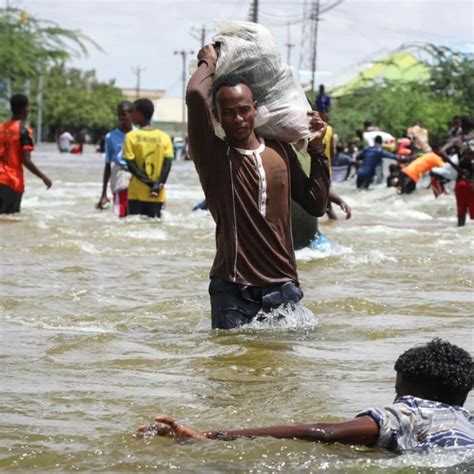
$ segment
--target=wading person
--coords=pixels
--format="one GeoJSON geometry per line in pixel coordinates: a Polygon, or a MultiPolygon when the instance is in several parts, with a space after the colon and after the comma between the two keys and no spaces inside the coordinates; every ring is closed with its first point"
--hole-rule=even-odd
{"type": "Polygon", "coordinates": [[[359,164],[357,168],[357,180],[356,182],[357,188],[361,188],[368,189],[374,178],[377,166],[381,165],[384,158],[387,158],[399,161],[400,157],[383,149],[382,144],[383,140],[381,135],[377,135],[374,140],[374,146],[370,146],[363,149],[357,156],[357,160],[359,164]]]}
{"type": "Polygon", "coordinates": [[[462,134],[455,137],[442,147],[441,152],[446,161],[450,163],[457,170],[458,174],[455,189],[455,194],[456,198],[458,226],[465,226],[466,218],[468,211],[471,220],[474,220],[474,117],[462,117],[462,134]],[[459,157],[459,164],[457,165],[451,161],[448,155],[449,150],[455,150],[459,157]]]}
{"type": "Polygon", "coordinates": [[[186,427],[167,416],[156,417],[154,424],[141,426],[135,436],[147,434],[174,437],[178,442],[189,438],[200,439],[215,439],[230,440],[240,437],[268,437],[294,439],[328,443],[356,444],[382,448],[398,453],[411,451],[425,452],[433,448],[456,449],[474,449],[474,417],[462,407],[473,385],[474,372],[472,357],[463,349],[445,341],[435,339],[426,345],[412,348],[402,354],[396,362],[394,367],[397,373],[395,386],[396,397],[393,403],[384,408],[370,408],[360,413],[350,420],[337,423],[313,423],[227,430],[202,431],[186,427]]]}
{"type": "Polygon", "coordinates": [[[51,180],[35,165],[31,159],[31,151],[34,150],[33,135],[31,129],[25,124],[29,111],[29,105],[28,98],[20,93],[11,97],[10,102],[12,114],[11,120],[0,124],[0,214],[18,213],[20,210],[22,197],[25,189],[23,167],[24,166],[31,172],[42,180],[48,189],[52,186],[51,180]]]}
{"type": "MultiPolygon", "coordinates": [[[[326,208],[329,188],[329,172],[321,137],[310,142],[308,149],[311,156],[311,166],[309,178],[304,173],[293,149],[289,145],[257,136],[253,128],[257,105],[251,88],[238,77],[223,77],[213,82],[217,55],[213,46],[207,45],[198,54],[198,68],[189,82],[186,97],[188,108],[188,132],[191,157],[194,161],[211,215],[216,223],[216,240],[217,250],[210,276],[210,288],[212,328],[229,329],[248,323],[262,310],[266,312],[285,303],[298,302],[303,295],[299,286],[291,234],[291,197],[312,215],[322,216],[326,208]],[[218,120],[226,135],[225,141],[215,136],[211,114],[218,120]],[[212,88],[213,111],[208,104],[208,98],[212,88]]],[[[314,131],[324,132],[325,124],[316,112],[308,112],[310,124],[314,131]]]]}
{"type": "Polygon", "coordinates": [[[139,99],[132,104],[132,122],[140,128],[129,132],[125,135],[125,140],[123,156],[132,175],[128,190],[128,215],[140,214],[150,217],[161,217],[161,209],[166,200],[165,185],[171,168],[173,157],[173,148],[170,136],[164,132],[155,128],[150,124],[154,111],[153,103],[148,99],[139,99]]]}
{"type": "Polygon", "coordinates": [[[121,218],[127,216],[128,187],[130,179],[130,174],[128,170],[127,162],[122,158],[125,135],[132,129],[131,110],[131,103],[127,101],[123,101],[118,106],[117,111],[118,127],[106,135],[105,140],[105,164],[103,176],[103,183],[102,194],[97,207],[102,210],[109,202],[107,195],[107,187],[110,179],[112,194],[113,192],[114,213],[121,218]]]}

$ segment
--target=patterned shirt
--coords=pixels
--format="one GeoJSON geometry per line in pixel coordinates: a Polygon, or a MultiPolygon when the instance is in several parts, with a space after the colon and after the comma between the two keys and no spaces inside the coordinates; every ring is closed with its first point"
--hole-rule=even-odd
{"type": "Polygon", "coordinates": [[[474,448],[474,417],[466,410],[459,406],[454,406],[410,396],[403,396],[398,399],[390,406],[382,409],[376,408],[371,408],[357,415],[356,417],[369,416],[379,425],[379,437],[376,443],[376,447],[382,447],[397,453],[408,451],[424,451],[436,447],[453,449],[466,448],[474,448]]]}

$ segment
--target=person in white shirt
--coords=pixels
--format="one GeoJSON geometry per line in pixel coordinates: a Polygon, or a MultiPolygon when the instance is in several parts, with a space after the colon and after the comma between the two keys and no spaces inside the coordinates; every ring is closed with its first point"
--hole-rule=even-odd
{"type": "Polygon", "coordinates": [[[74,142],[74,139],[72,135],[67,131],[63,129],[60,134],[57,141],[59,150],[61,153],[65,153],[70,152],[70,148],[71,142],[74,142]]]}

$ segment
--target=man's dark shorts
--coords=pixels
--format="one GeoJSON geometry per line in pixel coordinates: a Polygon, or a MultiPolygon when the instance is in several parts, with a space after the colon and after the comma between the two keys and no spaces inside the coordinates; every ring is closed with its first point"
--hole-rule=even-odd
{"type": "Polygon", "coordinates": [[[0,183],[0,214],[4,214],[19,213],[20,211],[21,202],[23,193],[14,191],[9,187],[0,183]]]}
{"type": "Polygon", "coordinates": [[[210,282],[209,291],[211,302],[211,307],[212,329],[232,329],[251,322],[261,310],[264,312],[269,312],[273,309],[277,308],[283,304],[290,303],[295,304],[300,301],[303,296],[302,290],[293,282],[287,282],[262,288],[261,287],[247,286],[229,282],[217,277],[213,277],[210,282]]]}

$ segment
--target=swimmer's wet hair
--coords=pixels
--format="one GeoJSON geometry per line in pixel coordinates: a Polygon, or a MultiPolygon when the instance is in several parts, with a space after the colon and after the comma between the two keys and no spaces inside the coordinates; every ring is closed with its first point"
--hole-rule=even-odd
{"type": "Polygon", "coordinates": [[[463,405],[469,392],[473,388],[474,374],[474,367],[473,360],[469,353],[463,349],[439,338],[435,338],[428,344],[410,349],[402,354],[395,363],[395,369],[405,380],[418,386],[422,389],[425,399],[442,402],[451,405],[463,405]]]}
{"type": "Polygon", "coordinates": [[[216,106],[216,99],[218,91],[223,87],[234,87],[238,85],[243,84],[247,86],[251,90],[252,94],[253,100],[256,100],[255,94],[253,90],[250,86],[245,79],[232,74],[226,74],[221,76],[214,81],[212,87],[212,103],[215,108],[216,106]]]}
{"type": "Polygon", "coordinates": [[[154,111],[154,106],[151,100],[144,98],[136,100],[133,104],[133,108],[140,112],[147,121],[150,121],[153,115],[154,111]]]}

